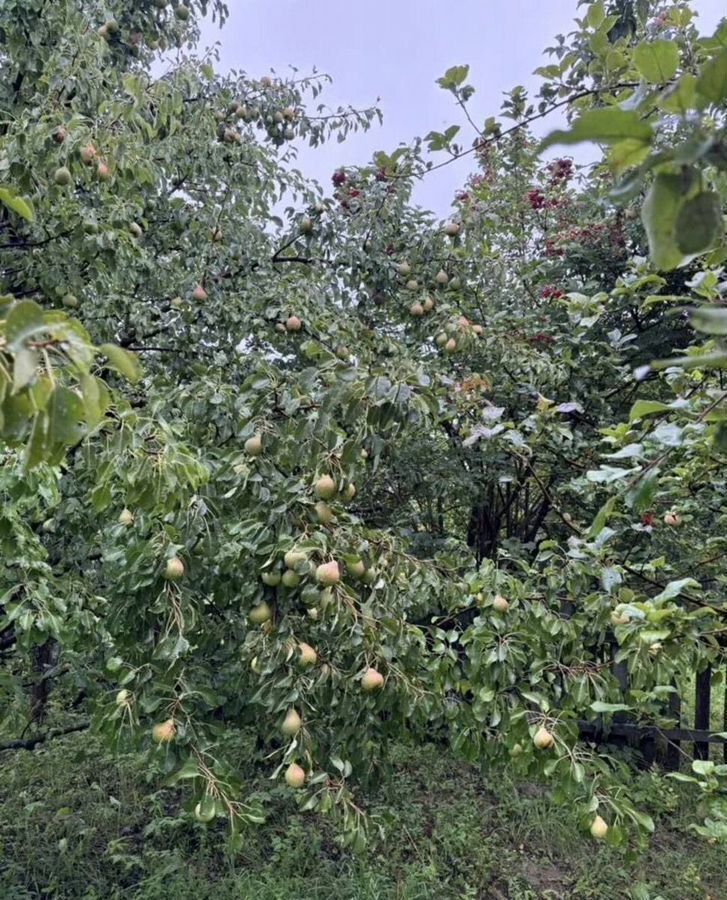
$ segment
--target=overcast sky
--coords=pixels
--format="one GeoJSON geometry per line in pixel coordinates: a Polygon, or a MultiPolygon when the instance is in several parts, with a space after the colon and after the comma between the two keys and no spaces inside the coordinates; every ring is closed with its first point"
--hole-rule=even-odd
{"type": "MultiPolygon", "coordinates": [[[[227,0],[231,16],[221,32],[210,24],[203,31],[204,44],[220,41],[221,69],[239,69],[256,78],[273,70],[282,77],[292,64],[305,74],[315,66],[335,79],[323,98],[331,106],[350,104],[358,106],[379,105],[385,122],[363,135],[353,135],[342,145],[334,141],[317,150],[301,150],[298,167],[330,189],[330,174],[339,165],[368,163],[374,150],[392,151],[400,143],[457,122],[468,145],[474,135],[462,121],[450,95],[434,84],[449,66],[466,63],[471,66],[469,81],[478,91],[471,102],[476,121],[498,113],[503,93],[518,84],[535,88],[540,80],[531,74],[534,68],[548,61],[541,54],[557,34],[571,31],[578,0],[305,0],[227,0]]],[[[414,195],[418,203],[445,216],[454,193],[468,175],[470,164],[467,158],[428,176],[414,195]]],[[[724,13],[723,0],[699,0],[693,6],[700,12],[699,29],[707,33],[724,13]]]]}

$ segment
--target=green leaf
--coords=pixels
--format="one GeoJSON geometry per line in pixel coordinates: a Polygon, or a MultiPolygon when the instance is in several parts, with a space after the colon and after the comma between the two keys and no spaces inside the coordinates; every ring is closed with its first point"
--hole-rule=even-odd
{"type": "Polygon", "coordinates": [[[625,711],[629,711],[632,707],[621,703],[609,703],[598,700],[590,704],[590,709],[596,713],[613,713],[625,711]]]}
{"type": "Polygon", "coordinates": [[[679,595],[687,588],[693,588],[699,591],[701,587],[700,583],[693,578],[688,577],[681,579],[675,580],[668,583],[664,590],[653,598],[653,603],[657,604],[673,598],[679,595]]]}
{"type": "Polygon", "coordinates": [[[98,349],[108,357],[110,367],[126,378],[133,384],[140,380],[142,372],[136,355],[114,344],[104,344],[98,349]]]}
{"type": "Polygon", "coordinates": [[[9,349],[13,351],[19,350],[29,338],[45,330],[45,324],[43,312],[40,306],[32,301],[22,301],[14,305],[8,314],[5,325],[5,334],[9,349]]]}
{"type": "Polygon", "coordinates": [[[679,54],[677,45],[673,41],[661,40],[649,42],[642,42],[634,49],[633,56],[634,63],[640,74],[646,81],[652,84],[663,84],[671,80],[676,73],[679,63],[679,54]]]}
{"type": "Polygon", "coordinates": [[[91,429],[95,427],[101,420],[109,404],[109,399],[108,390],[102,380],[87,374],[83,374],[80,379],[80,384],[83,395],[86,413],[86,421],[91,429]]]}
{"type": "Polygon", "coordinates": [[[19,196],[10,188],[4,187],[0,187],[0,201],[9,209],[28,221],[33,221],[34,217],[34,213],[31,201],[25,199],[19,196]]]}
{"type": "Polygon", "coordinates": [[[26,469],[29,470],[41,463],[45,458],[49,450],[48,441],[48,416],[44,413],[38,413],[35,418],[30,438],[25,450],[24,464],[26,469]]]}
{"type": "Polygon", "coordinates": [[[582,114],[569,131],[557,130],[546,137],[540,145],[541,151],[555,144],[575,144],[583,142],[614,143],[628,139],[648,143],[652,136],[652,128],[634,111],[627,111],[614,107],[592,110],[582,114]]]}
{"type": "Polygon", "coordinates": [[[601,581],[604,589],[607,593],[611,593],[613,589],[622,583],[623,579],[621,572],[613,567],[604,567],[601,572],[601,581]]]}
{"type": "Polygon", "coordinates": [[[680,175],[661,173],[656,176],[642,207],[642,220],[647,233],[652,261],[657,268],[667,270],[675,269],[684,260],[684,255],[677,245],[676,236],[676,223],[679,212],[684,201],[684,181],[680,175]]]}
{"type": "Polygon", "coordinates": [[[15,354],[13,368],[13,394],[21,390],[32,381],[36,374],[38,363],[38,356],[37,351],[25,348],[22,348],[15,354]]]}
{"type": "Polygon", "coordinates": [[[463,84],[469,73],[469,65],[462,65],[450,67],[441,78],[437,79],[437,83],[443,88],[449,90],[453,90],[463,84]]]}
{"type": "Polygon", "coordinates": [[[629,422],[671,410],[669,405],[658,401],[638,400],[633,405],[629,413],[629,422]]]}
{"type": "Polygon", "coordinates": [[[81,398],[76,392],[57,384],[50,398],[48,407],[49,417],[49,430],[48,435],[49,443],[71,445],[75,444],[83,437],[84,429],[81,423],[85,420],[85,409],[81,398]]]}
{"type": "Polygon", "coordinates": [[[589,27],[594,28],[598,28],[604,21],[606,16],[604,7],[603,0],[596,0],[596,2],[591,3],[586,15],[586,21],[589,27]]]}
{"type": "Polygon", "coordinates": [[[720,335],[727,335],[727,308],[711,307],[700,307],[693,310],[690,317],[690,323],[695,330],[709,334],[720,335]]]}
{"type": "Polygon", "coordinates": [[[724,49],[702,66],[696,84],[697,92],[709,102],[716,105],[722,102],[727,96],[727,48],[724,49]]]}
{"type": "Polygon", "coordinates": [[[703,192],[683,203],[676,221],[676,239],[679,250],[686,255],[701,253],[709,249],[717,242],[723,231],[722,205],[719,195],[715,192],[703,192]]]}

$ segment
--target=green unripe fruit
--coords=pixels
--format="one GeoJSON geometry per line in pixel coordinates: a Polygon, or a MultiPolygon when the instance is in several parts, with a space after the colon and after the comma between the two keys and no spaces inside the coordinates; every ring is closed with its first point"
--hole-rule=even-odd
{"type": "Polygon", "coordinates": [[[214,819],[216,812],[216,808],[214,799],[210,797],[206,797],[201,801],[196,804],[194,812],[195,817],[199,822],[208,823],[214,819]]]}
{"type": "Polygon", "coordinates": [[[281,580],[284,586],[291,589],[297,587],[300,583],[300,577],[293,569],[287,569],[283,574],[281,580]]]}
{"type": "Polygon", "coordinates": [[[320,499],[325,500],[333,498],[336,493],[337,489],[335,481],[330,476],[326,475],[318,479],[314,488],[317,495],[320,499]]]}
{"type": "Polygon", "coordinates": [[[272,616],[272,612],[270,606],[265,602],[261,602],[250,611],[248,618],[251,623],[257,625],[261,625],[270,620],[272,616]]]}
{"type": "Polygon", "coordinates": [[[302,726],[302,721],[295,708],[290,708],[287,713],[281,727],[281,730],[284,735],[292,737],[296,735],[300,730],[302,726]]]}
{"type": "Polygon", "coordinates": [[[284,562],[287,568],[294,569],[298,563],[305,561],[307,559],[307,555],[304,551],[298,550],[290,550],[285,553],[284,558],[284,562]]]}
{"type": "Polygon", "coordinates": [[[314,648],[305,642],[301,642],[298,647],[300,655],[299,661],[301,666],[305,668],[316,664],[317,660],[317,654],[314,648]]]}
{"type": "Polygon", "coordinates": [[[124,526],[128,526],[132,525],[134,521],[134,517],[132,512],[128,508],[124,508],[121,512],[118,519],[119,523],[124,526]]]}
{"type": "Polygon", "coordinates": [[[175,556],[167,560],[164,573],[164,577],[168,580],[173,581],[178,581],[183,577],[185,569],[182,560],[175,556]]]}
{"type": "Polygon", "coordinates": [[[384,684],[384,677],[374,667],[369,667],[365,672],[361,680],[362,687],[365,692],[370,693],[380,690],[384,684]]]}
{"type": "Polygon", "coordinates": [[[318,519],[322,524],[327,525],[333,521],[334,517],[334,513],[330,506],[323,501],[320,501],[315,504],[315,511],[318,519]]]}
{"type": "Polygon", "coordinates": [[[190,15],[190,11],[188,7],[184,5],[181,5],[175,8],[175,15],[178,20],[183,21],[187,21],[190,15]]]}
{"type": "Polygon", "coordinates": [[[261,579],[265,585],[272,587],[279,585],[281,581],[281,575],[276,572],[265,572],[261,575],[261,579]]]}
{"type": "Polygon", "coordinates": [[[540,727],[533,738],[533,742],[536,747],[537,748],[542,750],[549,749],[554,745],[554,739],[552,734],[544,727],[540,727]]]}
{"type": "Polygon", "coordinates": [[[54,180],[57,185],[62,186],[67,186],[71,184],[72,178],[70,170],[67,167],[64,166],[57,168],[54,174],[54,180]]]}
{"type": "Polygon", "coordinates": [[[261,434],[257,433],[245,441],[244,448],[248,455],[255,457],[261,456],[263,450],[262,443],[262,439],[261,434]]]}
{"type": "Polygon", "coordinates": [[[600,815],[596,815],[590,827],[590,832],[593,837],[598,840],[603,840],[607,835],[609,827],[600,815]]]}
{"type": "Polygon", "coordinates": [[[302,788],[305,782],[305,772],[299,765],[292,763],[286,771],[285,776],[286,783],[291,787],[297,789],[302,788]]]}

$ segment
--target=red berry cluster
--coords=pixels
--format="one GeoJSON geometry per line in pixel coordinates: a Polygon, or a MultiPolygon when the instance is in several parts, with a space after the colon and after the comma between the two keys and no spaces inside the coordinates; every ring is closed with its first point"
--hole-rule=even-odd
{"type": "Polygon", "coordinates": [[[539,210],[547,207],[547,199],[540,189],[533,189],[527,192],[526,197],[528,203],[533,210],[539,210]]]}
{"type": "Polygon", "coordinates": [[[551,346],[554,342],[554,338],[551,336],[544,333],[537,333],[529,339],[530,343],[534,345],[547,346],[551,346]]]}
{"type": "Polygon", "coordinates": [[[561,158],[553,161],[547,167],[550,177],[550,181],[552,185],[557,185],[569,181],[573,175],[573,161],[568,158],[561,158]]]}
{"type": "Polygon", "coordinates": [[[559,289],[552,285],[548,285],[543,287],[540,293],[540,297],[544,299],[556,299],[564,296],[563,292],[559,289]]]}

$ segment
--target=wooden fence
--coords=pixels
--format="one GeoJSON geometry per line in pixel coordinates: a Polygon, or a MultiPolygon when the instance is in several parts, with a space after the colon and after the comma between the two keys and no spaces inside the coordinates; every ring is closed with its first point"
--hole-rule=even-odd
{"type": "MultiPolygon", "coordinates": [[[[713,709],[713,669],[709,667],[695,677],[694,711],[692,723],[685,721],[682,699],[676,692],[670,695],[667,712],[668,718],[676,721],[675,727],[665,728],[635,723],[622,714],[617,714],[612,722],[600,726],[591,722],[580,722],[582,736],[590,740],[630,745],[639,749],[647,765],[656,762],[669,771],[675,771],[682,768],[686,760],[710,758],[710,744],[722,744],[722,759],[727,763],[727,738],[719,736],[717,732],[727,732],[727,689],[720,710],[720,728],[710,729],[713,709]]],[[[628,675],[623,665],[615,664],[614,673],[625,693],[628,687],[628,675]]]]}

